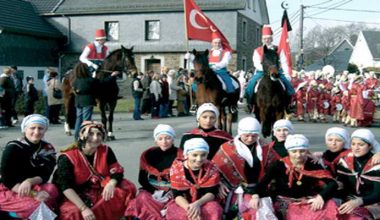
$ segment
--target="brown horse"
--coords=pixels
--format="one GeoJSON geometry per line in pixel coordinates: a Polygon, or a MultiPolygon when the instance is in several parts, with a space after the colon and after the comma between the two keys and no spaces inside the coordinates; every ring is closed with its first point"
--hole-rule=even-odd
{"type": "MultiPolygon", "coordinates": [[[[239,99],[240,88],[236,89],[234,93],[227,94],[222,88],[222,84],[219,80],[216,74],[209,66],[208,56],[209,52],[207,49],[205,52],[198,52],[194,49],[193,51],[194,59],[193,61],[195,73],[195,77],[194,82],[196,85],[196,93],[195,91],[196,101],[197,105],[199,106],[204,103],[213,103],[218,109],[220,113],[218,120],[218,127],[232,134],[232,124],[233,116],[231,108],[236,107],[239,99]]],[[[232,79],[236,81],[240,85],[237,79],[231,75],[232,79]]]]}
{"type": "MultiPolygon", "coordinates": [[[[98,93],[96,98],[101,112],[101,120],[107,130],[108,127],[108,135],[107,139],[112,140],[116,138],[112,135],[113,129],[112,125],[113,123],[113,116],[115,107],[116,107],[119,89],[115,77],[111,77],[111,74],[115,71],[123,72],[129,75],[138,71],[135,63],[133,51],[133,47],[128,49],[121,45],[121,48],[113,51],[107,56],[102,64],[96,72],[96,78],[99,79],[99,86],[102,92],[98,93]],[[109,110],[109,115],[107,118],[107,110],[109,110]]],[[[65,130],[66,134],[71,135],[70,129],[74,128],[76,116],[75,117],[74,95],[71,84],[75,79],[73,72],[69,70],[66,74],[63,80],[63,85],[65,112],[66,121],[65,126],[65,130]]]]}
{"type": "Polygon", "coordinates": [[[255,107],[255,114],[257,118],[262,124],[262,133],[264,137],[270,136],[273,125],[277,120],[284,118],[286,107],[290,103],[289,97],[284,89],[279,77],[279,71],[280,67],[279,62],[279,57],[276,51],[268,49],[265,45],[264,50],[262,65],[263,65],[264,77],[259,81],[257,92],[252,96],[255,107]]]}

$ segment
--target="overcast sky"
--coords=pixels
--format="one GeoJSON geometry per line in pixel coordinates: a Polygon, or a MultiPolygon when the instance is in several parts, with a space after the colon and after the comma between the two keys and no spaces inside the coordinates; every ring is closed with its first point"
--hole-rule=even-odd
{"type": "MultiPolygon", "coordinates": [[[[304,9],[304,33],[311,29],[316,25],[329,26],[346,25],[355,22],[364,22],[366,25],[376,27],[380,29],[380,0],[287,0],[286,3],[288,7],[288,14],[294,31],[298,31],[300,18],[300,5],[309,6],[304,9]],[[327,10],[332,8],[338,9],[340,10],[327,10]]],[[[280,35],[280,22],[283,12],[281,5],[283,1],[279,0],[266,0],[271,25],[275,34],[275,43],[280,35]]]]}

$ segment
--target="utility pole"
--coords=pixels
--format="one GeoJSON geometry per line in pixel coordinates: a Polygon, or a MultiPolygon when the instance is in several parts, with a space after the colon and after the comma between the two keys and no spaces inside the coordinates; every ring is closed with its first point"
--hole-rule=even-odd
{"type": "Polygon", "coordinates": [[[301,4],[300,7],[300,15],[299,30],[300,32],[299,37],[300,35],[299,42],[299,49],[298,66],[298,70],[302,70],[303,68],[304,59],[303,48],[303,26],[304,14],[304,10],[305,6],[301,4]]]}

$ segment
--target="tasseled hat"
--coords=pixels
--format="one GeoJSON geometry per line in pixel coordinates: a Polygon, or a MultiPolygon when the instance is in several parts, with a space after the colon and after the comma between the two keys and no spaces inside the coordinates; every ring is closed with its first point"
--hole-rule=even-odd
{"type": "Polygon", "coordinates": [[[95,33],[95,39],[98,40],[105,40],[106,38],[106,34],[104,29],[97,29],[95,33]]]}
{"type": "Polygon", "coordinates": [[[212,40],[221,39],[221,35],[217,32],[212,32],[211,36],[212,40]]]}
{"type": "Polygon", "coordinates": [[[270,26],[268,25],[264,25],[262,29],[262,36],[272,36],[273,34],[273,32],[270,26]]]}

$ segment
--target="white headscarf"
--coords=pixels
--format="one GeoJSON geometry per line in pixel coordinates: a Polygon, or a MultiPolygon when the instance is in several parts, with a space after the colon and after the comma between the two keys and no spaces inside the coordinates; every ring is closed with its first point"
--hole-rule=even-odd
{"type": "Polygon", "coordinates": [[[219,112],[215,105],[211,103],[205,103],[203,104],[198,108],[196,116],[197,121],[198,121],[201,115],[206,111],[210,111],[214,113],[216,118],[220,117],[219,116],[219,112]]]}
{"type": "Polygon", "coordinates": [[[331,127],[333,128],[329,128],[326,132],[325,137],[326,142],[327,142],[327,138],[331,135],[335,135],[341,138],[344,142],[344,147],[345,149],[349,149],[350,145],[350,139],[348,131],[346,129],[338,127],[331,127]]]}
{"type": "Polygon", "coordinates": [[[205,140],[201,138],[194,138],[187,140],[184,144],[184,148],[183,155],[187,155],[190,152],[194,151],[198,151],[209,152],[209,146],[205,140]]]}
{"type": "Polygon", "coordinates": [[[303,149],[308,149],[309,147],[309,141],[304,135],[300,134],[296,134],[292,135],[288,135],[285,142],[285,147],[288,151],[292,150],[303,149]]]}
{"type": "MultiPolygon", "coordinates": [[[[253,165],[253,157],[251,152],[249,148],[242,142],[239,139],[242,134],[256,134],[260,135],[261,131],[261,126],[257,119],[252,117],[248,117],[241,119],[238,124],[238,135],[234,138],[234,142],[237,152],[249,165],[251,168],[253,165]]],[[[256,148],[256,154],[260,161],[262,161],[262,148],[259,141],[259,136],[256,142],[257,143],[256,148]]]]}
{"type": "Polygon", "coordinates": [[[46,132],[46,129],[47,131],[49,125],[49,121],[46,117],[39,114],[33,114],[26,116],[23,120],[21,124],[21,132],[24,133],[26,128],[30,125],[33,124],[38,124],[44,127],[46,132]]]}
{"type": "Polygon", "coordinates": [[[380,151],[380,145],[376,140],[374,134],[368,129],[358,129],[354,131],[351,136],[351,140],[354,138],[359,138],[365,142],[369,144],[373,147],[373,151],[378,152],[380,151]]]}
{"type": "Polygon", "coordinates": [[[292,123],[288,120],[284,119],[280,119],[275,122],[273,126],[273,130],[275,130],[281,128],[286,128],[289,132],[289,134],[294,134],[294,129],[292,123]]]}
{"type": "Polygon", "coordinates": [[[169,136],[173,138],[174,139],[176,135],[175,136],[175,132],[174,130],[170,125],[162,124],[158,124],[154,130],[153,135],[154,139],[156,140],[159,135],[164,134],[169,136]]]}

